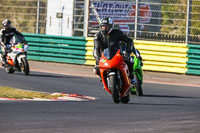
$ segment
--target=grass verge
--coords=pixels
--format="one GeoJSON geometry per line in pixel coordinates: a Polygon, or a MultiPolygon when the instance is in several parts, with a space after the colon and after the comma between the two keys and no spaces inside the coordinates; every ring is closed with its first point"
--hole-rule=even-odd
{"type": "Polygon", "coordinates": [[[18,99],[29,98],[27,99],[40,98],[51,99],[60,97],[63,96],[59,94],[55,95],[51,95],[50,93],[37,92],[24,90],[18,89],[13,88],[4,86],[0,86],[0,97],[9,98],[14,98],[18,99]]]}

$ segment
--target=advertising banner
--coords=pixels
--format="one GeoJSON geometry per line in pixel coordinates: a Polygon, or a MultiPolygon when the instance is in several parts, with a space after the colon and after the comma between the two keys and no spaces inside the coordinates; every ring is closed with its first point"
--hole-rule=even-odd
{"type": "MultiPolygon", "coordinates": [[[[106,17],[111,17],[113,20],[115,24],[126,24],[126,25],[130,24],[134,24],[135,22],[136,6],[135,2],[116,1],[95,1],[91,3],[95,9],[96,14],[92,16],[90,20],[93,27],[98,26],[97,17],[101,18],[99,19],[106,17]]],[[[140,4],[139,8],[140,10],[140,14],[137,15],[140,16],[139,23],[142,24],[149,23],[152,16],[152,14],[151,9],[149,4],[140,4]]]]}

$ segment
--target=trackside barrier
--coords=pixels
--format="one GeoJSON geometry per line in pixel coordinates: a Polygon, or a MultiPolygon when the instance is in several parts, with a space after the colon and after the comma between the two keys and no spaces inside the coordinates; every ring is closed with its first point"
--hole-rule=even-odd
{"type": "Polygon", "coordinates": [[[86,55],[86,60],[87,60],[85,64],[88,65],[95,65],[95,60],[93,56],[93,52],[94,44],[93,39],[95,39],[91,37],[87,37],[86,40],[87,40],[86,47],[87,52],[86,55]]]}
{"type": "Polygon", "coordinates": [[[86,40],[84,37],[68,37],[56,36],[40,34],[23,33],[23,34],[29,45],[28,58],[28,59],[33,60],[41,61],[60,62],[66,63],[83,64],[86,62],[85,55],[87,51],[85,48],[86,40]]]}
{"type": "Polygon", "coordinates": [[[174,43],[160,42],[148,41],[134,40],[135,47],[140,51],[144,62],[143,70],[160,71],[165,72],[182,73],[186,73],[187,69],[187,63],[188,59],[187,57],[187,53],[188,47],[187,49],[187,44],[183,43],[174,43]]]}
{"type": "MultiPolygon", "coordinates": [[[[144,63],[143,70],[160,71],[165,72],[182,73],[186,73],[187,69],[187,51],[188,49],[186,44],[176,43],[155,42],[151,41],[146,41],[134,40],[135,46],[141,53],[144,63]]],[[[86,58],[87,59],[86,64],[89,65],[94,65],[95,63],[95,61],[92,54],[93,46],[93,38],[87,38],[86,49],[88,50],[86,58]]]]}
{"type": "Polygon", "coordinates": [[[188,48],[189,48],[187,57],[188,57],[187,67],[188,69],[186,73],[189,74],[200,75],[200,45],[194,44],[196,45],[192,44],[188,44],[188,48]]]}
{"type": "MultiPolygon", "coordinates": [[[[195,44],[175,43],[160,42],[150,41],[134,40],[135,47],[139,50],[142,56],[144,63],[143,70],[166,72],[178,73],[189,74],[200,75],[200,45],[195,44]]],[[[69,37],[55,36],[39,34],[23,33],[23,34],[28,42],[29,46],[28,59],[32,60],[41,61],[59,62],[68,63],[78,64],[91,65],[95,65],[95,60],[93,56],[93,48],[94,46],[92,37],[85,38],[83,37],[69,37]]]]}

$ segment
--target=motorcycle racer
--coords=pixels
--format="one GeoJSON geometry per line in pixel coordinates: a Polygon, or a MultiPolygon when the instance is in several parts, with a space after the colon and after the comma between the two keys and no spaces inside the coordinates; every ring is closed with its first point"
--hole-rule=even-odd
{"type": "MultiPolygon", "coordinates": [[[[120,49],[121,41],[125,42],[127,45],[126,52],[127,50],[126,57],[130,57],[131,52],[133,52],[136,56],[137,58],[141,58],[139,53],[138,52],[135,48],[133,44],[133,40],[120,30],[118,29],[113,29],[114,25],[113,21],[110,17],[106,17],[106,18],[101,19],[100,24],[100,28],[101,30],[95,35],[94,40],[94,46],[93,55],[96,61],[95,69],[97,74],[99,75],[99,68],[98,66],[102,51],[106,48],[111,47],[118,49],[120,49]]],[[[133,84],[137,83],[136,82],[134,78],[133,71],[133,63],[128,59],[130,58],[124,58],[125,61],[128,67],[130,72],[130,77],[132,85],[133,84]]]]}
{"type": "MultiPolygon", "coordinates": [[[[15,35],[18,35],[22,37],[23,39],[24,37],[23,36],[21,33],[16,30],[16,28],[12,27],[11,22],[9,19],[5,19],[2,21],[2,25],[3,27],[0,31],[0,42],[2,54],[1,53],[2,60],[2,64],[3,66],[7,64],[6,60],[7,52],[8,47],[6,46],[10,43],[10,39],[15,35]]],[[[28,43],[25,40],[24,38],[24,41],[24,43],[28,43]]]]}

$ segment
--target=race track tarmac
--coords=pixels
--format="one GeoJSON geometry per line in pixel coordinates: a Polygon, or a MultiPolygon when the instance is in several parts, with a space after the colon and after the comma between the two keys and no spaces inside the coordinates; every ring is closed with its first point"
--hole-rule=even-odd
{"type": "Polygon", "coordinates": [[[200,132],[200,87],[193,87],[146,83],[143,84],[144,96],[140,97],[132,95],[129,104],[114,104],[110,95],[106,91],[102,89],[102,85],[97,78],[80,77],[76,76],[36,72],[31,72],[29,76],[25,76],[21,73],[8,74],[2,69],[0,69],[0,85],[9,86],[27,90],[39,91],[52,93],[55,92],[75,94],[90,96],[95,97],[97,100],[89,101],[55,101],[51,102],[37,101],[14,101],[8,100],[4,101],[0,101],[0,133],[71,133],[69,132],[78,133],[155,133],[196,133],[200,132]]]}

